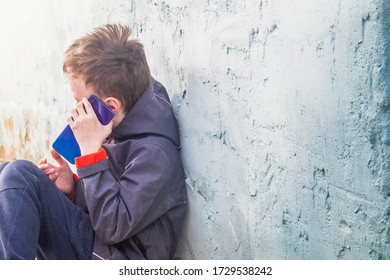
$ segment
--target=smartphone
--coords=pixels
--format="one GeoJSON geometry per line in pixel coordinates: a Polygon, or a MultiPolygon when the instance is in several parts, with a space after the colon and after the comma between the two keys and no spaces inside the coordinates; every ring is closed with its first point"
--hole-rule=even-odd
{"type": "MultiPolygon", "coordinates": [[[[51,147],[55,150],[70,163],[73,164],[75,163],[75,158],[80,156],[81,152],[79,146],[73,133],[69,125],[68,124],[65,128],[53,143],[51,147]]],[[[97,96],[91,95],[88,99],[99,121],[103,125],[107,125],[111,121],[114,116],[114,112],[103,103],[97,96]]]]}
{"type": "Polygon", "coordinates": [[[92,106],[96,115],[98,119],[102,125],[106,125],[111,121],[114,116],[114,112],[108,107],[97,97],[93,95],[91,95],[88,99],[88,100],[92,106]]]}

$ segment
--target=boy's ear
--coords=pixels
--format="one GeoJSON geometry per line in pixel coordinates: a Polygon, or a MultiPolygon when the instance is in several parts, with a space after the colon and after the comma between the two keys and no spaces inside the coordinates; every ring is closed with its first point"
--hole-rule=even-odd
{"type": "Polygon", "coordinates": [[[108,97],[104,99],[104,103],[115,113],[116,113],[120,112],[123,108],[123,104],[122,103],[119,99],[112,97],[108,97]]]}

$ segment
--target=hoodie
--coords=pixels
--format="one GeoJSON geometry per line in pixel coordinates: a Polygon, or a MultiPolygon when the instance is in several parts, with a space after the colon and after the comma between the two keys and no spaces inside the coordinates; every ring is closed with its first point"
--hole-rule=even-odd
{"type": "Polygon", "coordinates": [[[187,198],[184,172],[179,152],[180,148],[180,141],[178,127],[167,92],[161,83],[154,80],[152,84],[141,96],[119,125],[113,131],[97,153],[81,157],[76,159],[77,174],[79,178],[76,185],[75,203],[84,209],[89,214],[95,233],[95,239],[92,259],[172,259],[174,256],[187,205],[187,198]]]}

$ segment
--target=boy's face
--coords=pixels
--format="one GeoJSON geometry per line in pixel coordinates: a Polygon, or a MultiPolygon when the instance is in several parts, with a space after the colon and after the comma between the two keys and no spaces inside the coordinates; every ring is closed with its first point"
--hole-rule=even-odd
{"type": "Polygon", "coordinates": [[[80,102],[81,101],[83,97],[87,98],[91,95],[94,94],[94,90],[92,86],[88,85],[85,84],[85,80],[83,78],[77,77],[79,78],[70,78],[69,81],[70,87],[72,94],[73,98],[78,102],[80,102]]]}
{"type": "MultiPolygon", "coordinates": [[[[93,94],[100,98],[94,91],[93,86],[85,84],[85,79],[80,77],[76,78],[69,78],[69,83],[73,98],[79,103],[84,97],[87,98],[93,94]]],[[[109,97],[102,100],[115,114],[113,120],[113,129],[124,119],[125,115],[122,104],[118,99],[109,97]]]]}

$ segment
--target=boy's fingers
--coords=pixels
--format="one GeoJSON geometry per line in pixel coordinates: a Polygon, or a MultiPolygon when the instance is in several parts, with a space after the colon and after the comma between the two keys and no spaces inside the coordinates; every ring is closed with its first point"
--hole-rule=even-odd
{"type": "Polygon", "coordinates": [[[54,168],[50,168],[52,169],[48,169],[43,172],[47,175],[48,175],[48,176],[56,173],[54,168]]]}
{"type": "Polygon", "coordinates": [[[47,163],[47,159],[45,158],[43,158],[39,160],[38,165],[44,164],[47,163]]]}
{"type": "Polygon", "coordinates": [[[89,112],[93,111],[93,109],[90,103],[87,98],[84,97],[82,100],[83,105],[85,109],[86,113],[91,113],[89,112]]]}
{"type": "Polygon", "coordinates": [[[53,158],[59,165],[63,165],[67,163],[66,162],[61,156],[58,152],[53,149],[51,150],[51,154],[53,158]]]}
{"type": "Polygon", "coordinates": [[[54,173],[49,175],[48,174],[48,178],[52,181],[54,182],[54,180],[55,182],[58,177],[58,173],[54,173]]]}
{"type": "Polygon", "coordinates": [[[79,102],[76,106],[77,114],[80,115],[85,115],[87,113],[85,107],[84,102],[83,101],[79,102]]]}
{"type": "Polygon", "coordinates": [[[83,103],[86,114],[91,116],[95,116],[96,119],[96,114],[91,104],[87,98],[83,98],[81,102],[83,103]]]}
{"type": "Polygon", "coordinates": [[[40,164],[39,163],[38,168],[42,170],[42,171],[47,169],[49,166],[47,163],[43,163],[45,164],[40,164]]]}

